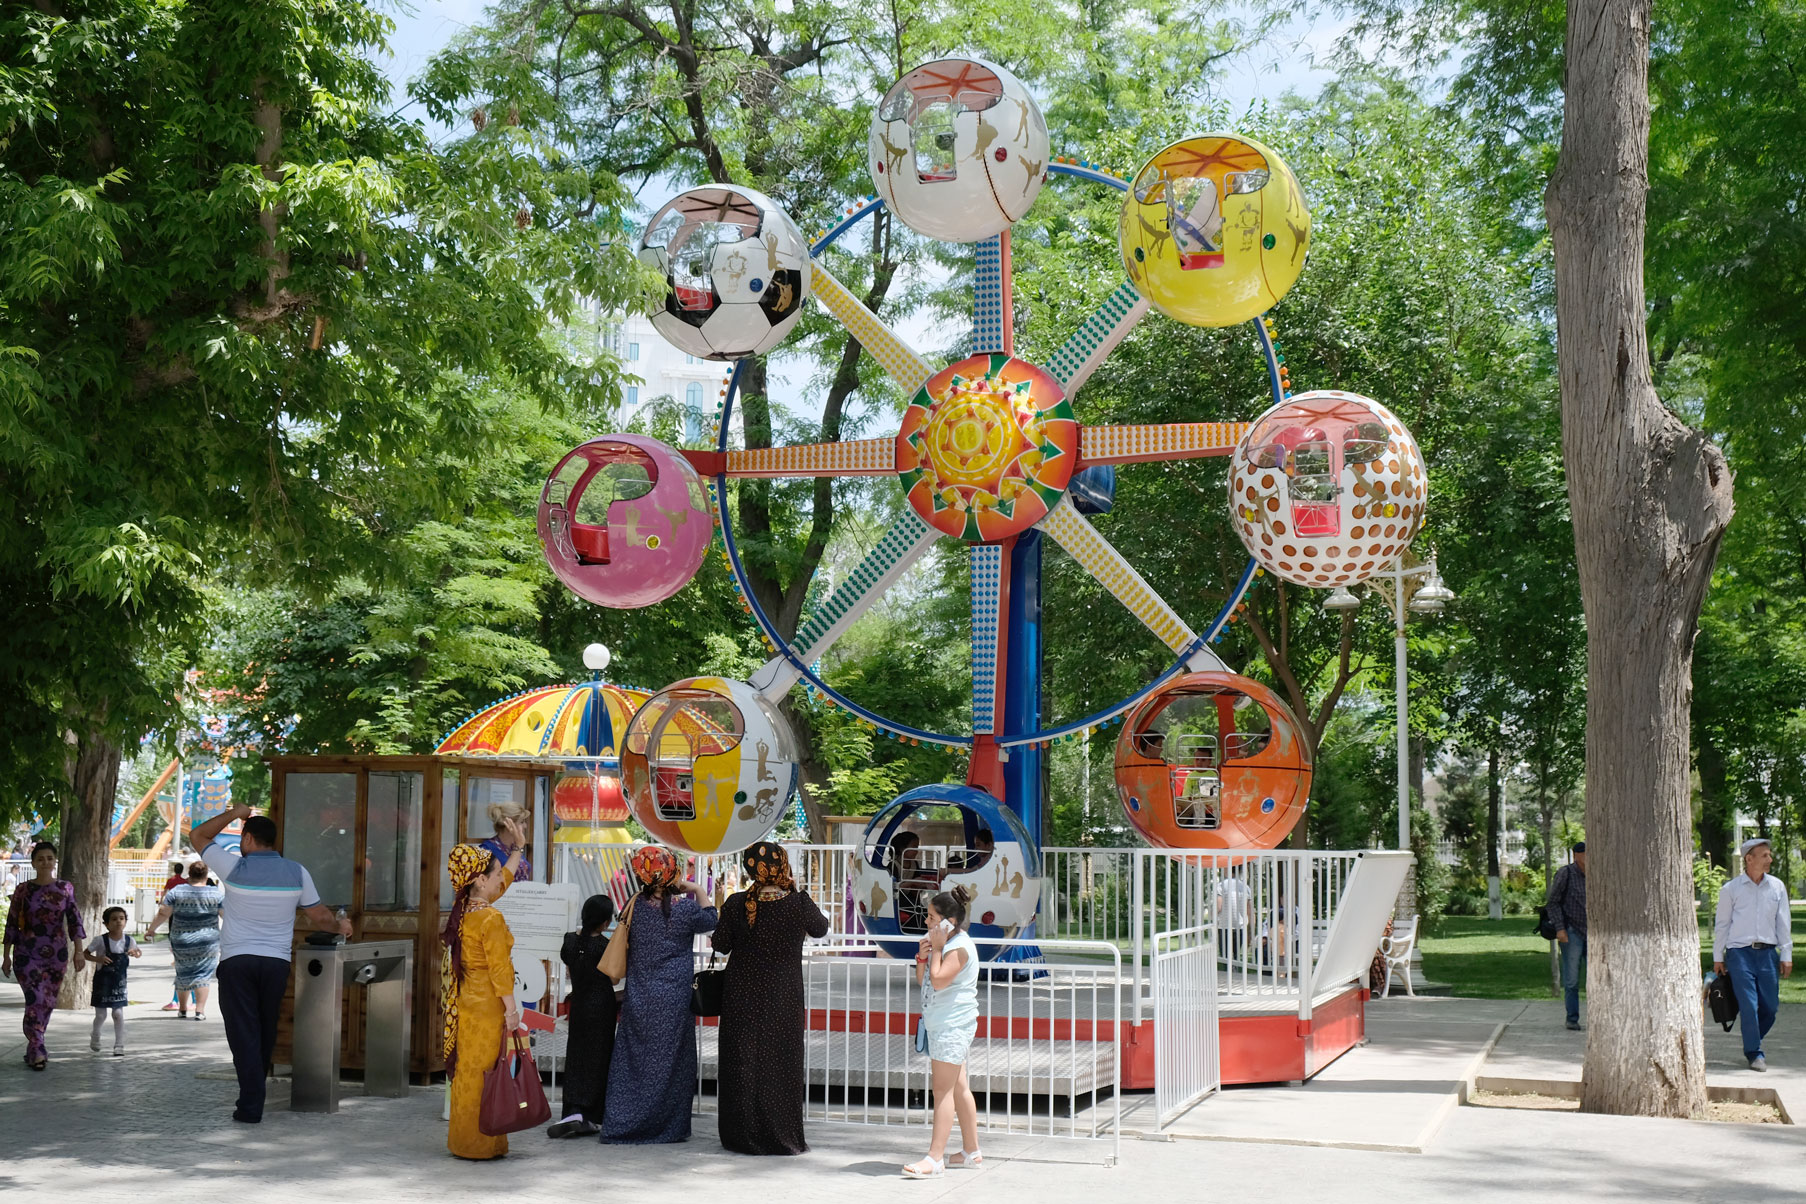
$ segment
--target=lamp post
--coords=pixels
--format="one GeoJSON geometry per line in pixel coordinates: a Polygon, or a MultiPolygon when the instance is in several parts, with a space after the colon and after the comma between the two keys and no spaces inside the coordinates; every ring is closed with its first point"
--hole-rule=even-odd
{"type": "MultiPolygon", "coordinates": [[[[1365,583],[1368,592],[1385,599],[1394,617],[1397,792],[1397,838],[1399,850],[1410,849],[1410,819],[1406,620],[1410,614],[1439,614],[1456,595],[1442,582],[1433,553],[1428,563],[1406,567],[1404,555],[1391,567],[1391,587],[1388,591],[1379,578],[1365,583]],[[1406,580],[1424,577],[1423,584],[1407,599],[1406,580]]],[[[1346,587],[1338,587],[1323,601],[1325,609],[1334,612],[1357,609],[1363,601],[1346,587]]],[[[1415,874],[1407,874],[1397,907],[1400,916],[1415,912],[1415,874]]],[[[1414,946],[1414,968],[1418,958],[1414,946]]]]}

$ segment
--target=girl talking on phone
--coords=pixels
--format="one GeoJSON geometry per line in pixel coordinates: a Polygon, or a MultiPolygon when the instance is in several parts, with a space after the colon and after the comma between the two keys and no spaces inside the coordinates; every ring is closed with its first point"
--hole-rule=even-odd
{"type": "Polygon", "coordinates": [[[978,959],[975,945],[966,930],[966,901],[956,893],[936,893],[928,905],[928,934],[920,943],[915,965],[922,996],[922,1012],[932,1070],[934,1107],[931,1143],[927,1157],[902,1168],[906,1178],[928,1178],[942,1175],[948,1162],[956,1166],[978,1167],[983,1160],[978,1143],[975,1100],[968,1081],[966,1062],[976,1032],[978,959]],[[945,1154],[956,1112],[960,1125],[964,1150],[948,1159],[945,1154]]]}

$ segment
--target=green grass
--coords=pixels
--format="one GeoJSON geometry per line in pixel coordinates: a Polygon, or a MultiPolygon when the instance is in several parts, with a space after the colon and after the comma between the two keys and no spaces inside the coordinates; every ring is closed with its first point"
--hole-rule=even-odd
{"type": "MultiPolygon", "coordinates": [[[[1533,935],[1534,916],[1512,916],[1498,921],[1468,917],[1444,917],[1435,934],[1422,936],[1423,973],[1430,981],[1449,984],[1455,996],[1502,999],[1547,999],[1555,997],[1551,987],[1549,943],[1533,935]]],[[[1806,1003],[1806,970],[1781,982],[1781,1000],[1790,1003],[1806,1003]]],[[[1711,927],[1709,917],[1701,926],[1701,973],[1710,968],[1711,927]]],[[[1793,921],[1796,948],[1806,951],[1806,910],[1796,908],[1793,921]]]]}

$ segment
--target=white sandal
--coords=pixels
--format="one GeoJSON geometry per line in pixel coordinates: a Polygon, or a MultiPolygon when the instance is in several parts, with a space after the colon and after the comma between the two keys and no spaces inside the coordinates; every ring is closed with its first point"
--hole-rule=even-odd
{"type": "Polygon", "coordinates": [[[985,1158],[980,1150],[963,1150],[962,1151],[949,1155],[945,1162],[950,1166],[976,1168],[982,1167],[985,1158]]]}
{"type": "Polygon", "coordinates": [[[902,1168],[902,1175],[907,1178],[918,1179],[925,1179],[939,1177],[944,1174],[945,1162],[924,1156],[924,1158],[915,1163],[907,1165],[902,1168]]]}

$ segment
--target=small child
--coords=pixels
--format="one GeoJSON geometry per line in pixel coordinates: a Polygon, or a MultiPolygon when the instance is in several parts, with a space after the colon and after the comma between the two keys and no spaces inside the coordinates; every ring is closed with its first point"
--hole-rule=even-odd
{"type": "Polygon", "coordinates": [[[91,1050],[99,1053],[101,1031],[108,1012],[111,1011],[114,1033],[113,1056],[124,1056],[124,1010],[127,1005],[127,958],[141,958],[142,952],[135,940],[125,932],[128,918],[124,907],[114,906],[106,909],[102,917],[106,932],[90,941],[85,954],[88,963],[97,966],[90,1001],[95,1010],[90,1043],[91,1050]]]}
{"type": "Polygon", "coordinates": [[[618,1010],[614,984],[597,966],[609,942],[609,928],[615,914],[612,898],[600,894],[589,897],[582,908],[580,931],[566,933],[560,957],[571,972],[562,1119],[548,1128],[548,1137],[594,1136],[600,1131],[615,1038],[618,1010]]]}

